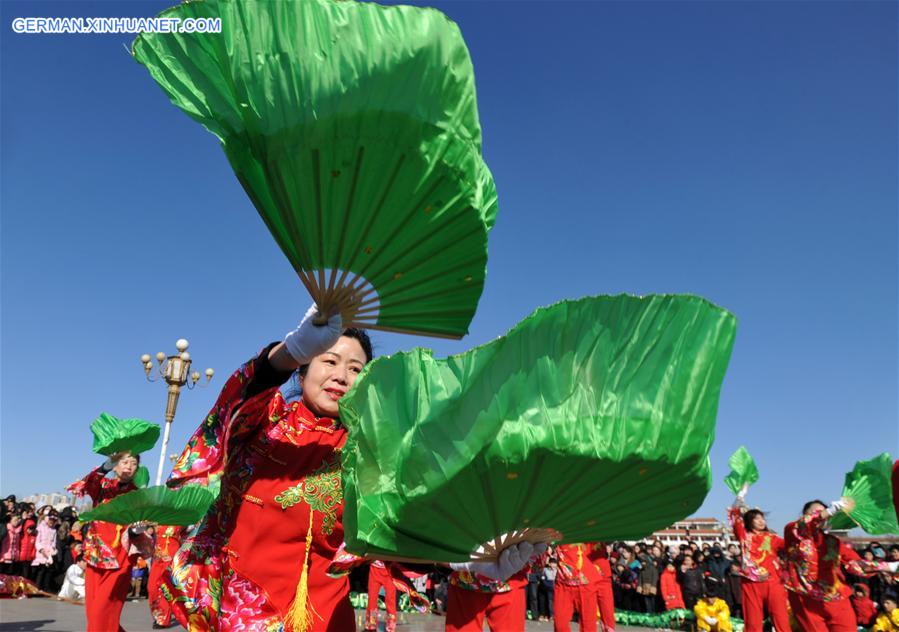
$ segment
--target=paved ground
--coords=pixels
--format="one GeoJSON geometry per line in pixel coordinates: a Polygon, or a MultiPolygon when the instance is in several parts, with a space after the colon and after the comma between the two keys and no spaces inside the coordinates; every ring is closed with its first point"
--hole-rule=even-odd
{"type": "MultiPolygon", "coordinates": [[[[32,598],[17,600],[0,600],[0,631],[45,632],[84,632],[86,625],[83,608],[78,606],[43,598],[32,598]]],[[[130,632],[152,632],[151,621],[146,601],[142,600],[138,602],[126,602],[121,623],[130,632]]],[[[398,632],[442,632],[444,628],[444,619],[438,616],[401,614],[398,632]]],[[[544,632],[552,630],[552,625],[548,623],[527,622],[527,632],[544,632]]],[[[361,630],[362,612],[357,610],[357,628],[361,630]]],[[[618,631],[637,630],[637,628],[624,628],[619,627],[618,631]]],[[[183,629],[175,625],[171,630],[175,632],[183,629]]],[[[572,629],[577,631],[577,625],[573,624],[572,629]]],[[[383,630],[383,622],[379,629],[383,630]]]]}

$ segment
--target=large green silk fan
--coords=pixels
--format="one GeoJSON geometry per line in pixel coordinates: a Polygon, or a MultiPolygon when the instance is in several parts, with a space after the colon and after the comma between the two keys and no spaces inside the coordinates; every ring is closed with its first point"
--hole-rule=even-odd
{"type": "Polygon", "coordinates": [[[350,552],[384,558],[453,561],[475,558],[510,533],[559,531],[564,542],[637,540],[690,514],[700,506],[711,485],[708,453],[714,437],[718,399],[735,335],[736,321],[731,314],[696,296],[650,296],[641,298],[622,295],[567,301],[534,312],[503,337],[459,355],[437,360],[424,348],[375,359],[340,403],[341,419],[350,431],[343,458],[345,540],[350,552]]]}
{"type": "Polygon", "coordinates": [[[437,10],[332,0],[240,1],[201,0],[177,5],[161,15],[173,18],[221,18],[222,33],[140,34],[132,51],[176,105],[218,137],[237,176],[276,241],[321,309],[329,313],[342,312],[344,324],[454,338],[465,336],[486,279],[487,235],[497,212],[495,184],[482,156],[472,63],[457,26],[437,10]]]}
{"type": "Polygon", "coordinates": [[[103,503],[80,516],[81,522],[100,521],[118,524],[131,524],[136,522],[145,521],[168,525],[190,525],[199,522],[205,515],[214,499],[213,495],[203,487],[189,485],[176,490],[170,489],[164,486],[156,486],[132,491],[118,496],[107,502],[103,503]]]}
{"type": "Polygon", "coordinates": [[[749,453],[745,446],[740,446],[729,458],[728,464],[731,469],[727,476],[724,479],[727,486],[735,495],[739,494],[744,485],[749,486],[753,484],[759,480],[759,472],[756,463],[749,453]]]}
{"type": "Polygon", "coordinates": [[[872,535],[894,534],[899,533],[899,525],[893,504],[891,483],[892,459],[887,452],[869,460],[857,462],[852,471],[846,474],[842,496],[853,499],[855,506],[851,511],[838,513],[830,519],[831,528],[840,530],[860,527],[866,532],[872,535]]]}
{"type": "Polygon", "coordinates": [[[159,437],[160,433],[160,426],[138,418],[121,419],[106,413],[102,413],[90,426],[93,436],[93,451],[98,454],[109,455],[124,451],[129,451],[134,454],[140,454],[153,448],[159,437]]]}

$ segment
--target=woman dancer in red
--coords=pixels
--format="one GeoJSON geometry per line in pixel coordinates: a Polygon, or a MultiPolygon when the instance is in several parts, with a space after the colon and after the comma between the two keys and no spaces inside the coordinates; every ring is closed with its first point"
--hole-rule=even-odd
{"type": "Polygon", "coordinates": [[[788,576],[786,587],[789,591],[790,604],[803,632],[857,632],[856,616],[849,598],[852,592],[843,575],[844,566],[853,576],[869,576],[882,571],[896,573],[899,568],[899,562],[870,562],[862,559],[856,552],[837,537],[826,531],[826,523],[829,517],[850,508],[849,502],[842,499],[827,506],[821,501],[809,501],[803,508],[803,517],[785,527],[785,540],[788,576]]]}
{"type": "Polygon", "coordinates": [[[225,385],[215,405],[191,439],[176,465],[168,484],[174,488],[185,483],[220,484],[221,493],[195,534],[180,548],[164,578],[179,622],[194,632],[208,630],[263,630],[283,628],[285,632],[344,632],[356,629],[347,576],[329,576],[329,569],[350,568],[364,560],[343,553],[341,455],[348,433],[340,421],[338,404],[372,356],[371,344],[365,331],[342,328],[340,315],[331,316],[325,325],[316,325],[317,307],[309,308],[298,328],[242,366],[225,385]],[[299,369],[302,399],[287,403],[279,389],[299,369]]]}
{"type": "Polygon", "coordinates": [[[597,632],[597,609],[598,597],[597,588],[602,579],[596,567],[589,558],[592,548],[587,544],[563,544],[556,547],[558,558],[558,571],[555,584],[554,609],[554,632],[570,632],[571,615],[576,611],[579,617],[579,629],[583,632],[597,632]]]}
{"type": "Polygon", "coordinates": [[[186,530],[186,527],[159,525],[156,529],[156,542],[148,582],[149,605],[154,622],[153,629],[162,629],[171,627],[173,617],[171,607],[162,590],[162,580],[164,572],[168,570],[172,560],[179,547],[186,530]]]}
{"type": "Polygon", "coordinates": [[[603,632],[614,632],[615,628],[614,598],[611,567],[609,563],[607,545],[601,541],[587,545],[589,551],[588,556],[595,566],[600,578],[596,585],[598,606],[600,617],[600,624],[603,632]]]}
{"type": "Polygon", "coordinates": [[[378,598],[381,587],[385,589],[385,600],[387,615],[385,627],[385,632],[394,632],[396,628],[396,621],[397,617],[396,604],[397,591],[390,572],[383,561],[375,561],[369,566],[368,591],[368,600],[366,612],[365,631],[372,631],[377,630],[378,618],[378,598]]]}
{"type": "MultiPolygon", "coordinates": [[[[131,586],[131,561],[128,555],[129,548],[128,529],[120,525],[103,522],[90,522],[83,531],[83,556],[87,564],[85,571],[85,603],[88,632],[112,632],[125,630],[119,624],[121,612],[131,586]]],[[[90,496],[95,507],[121,494],[137,489],[132,480],[139,464],[139,457],[128,453],[111,455],[104,464],[92,471],[83,479],[69,486],[68,490],[80,496],[90,496]],[[114,477],[107,477],[108,472],[113,472],[114,477]]]]}
{"type": "Polygon", "coordinates": [[[450,564],[454,571],[450,576],[447,600],[447,611],[445,628],[447,632],[482,632],[485,619],[491,632],[523,632],[525,627],[527,576],[530,564],[546,552],[546,544],[532,545],[528,542],[522,542],[503,551],[496,562],[482,562],[450,564]]]}
{"type": "Polygon", "coordinates": [[[790,632],[786,592],[781,580],[781,565],[779,556],[784,553],[784,540],[769,530],[764,513],[758,509],[752,509],[744,512],[745,506],[743,498],[745,491],[741,491],[736,503],[729,510],[729,517],[735,538],[739,541],[742,555],[741,580],[742,606],[746,632],[761,632],[766,609],[777,632],[790,632]]]}

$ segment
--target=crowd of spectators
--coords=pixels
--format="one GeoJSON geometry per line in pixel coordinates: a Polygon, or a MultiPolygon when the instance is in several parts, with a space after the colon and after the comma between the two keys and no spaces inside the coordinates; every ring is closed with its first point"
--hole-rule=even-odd
{"type": "MultiPolygon", "coordinates": [[[[606,545],[611,569],[615,609],[653,614],[676,609],[692,610],[712,582],[718,596],[725,601],[732,617],[742,617],[740,578],[741,552],[738,544],[723,546],[695,542],[667,547],[657,540],[632,544],[619,542],[606,545]]],[[[83,561],[81,557],[81,526],[76,508],[69,506],[58,509],[48,505],[37,507],[31,502],[18,502],[11,494],[0,502],[0,573],[21,576],[32,581],[43,591],[56,594],[61,591],[72,598],[83,598],[83,561]]],[[[530,566],[526,591],[528,616],[532,619],[552,620],[555,583],[558,567],[551,546],[543,564],[530,566]]],[[[870,625],[883,599],[899,591],[899,585],[889,573],[881,573],[872,577],[845,577],[853,586],[852,603],[861,625],[870,625]]],[[[445,612],[448,571],[435,571],[416,580],[420,591],[429,598],[435,612],[445,612]]],[[[899,544],[884,546],[874,542],[858,551],[862,557],[871,560],[899,561],[899,544]]],[[[133,570],[131,597],[146,596],[147,564],[138,563],[133,570]]],[[[365,591],[365,577],[357,575],[352,581],[355,590],[365,591]]]]}
{"type": "Polygon", "coordinates": [[[67,570],[81,558],[81,527],[75,507],[65,507],[60,510],[48,505],[35,508],[34,503],[17,501],[13,494],[3,499],[0,505],[0,573],[21,576],[32,581],[43,591],[57,593],[65,582],[67,570]]]}

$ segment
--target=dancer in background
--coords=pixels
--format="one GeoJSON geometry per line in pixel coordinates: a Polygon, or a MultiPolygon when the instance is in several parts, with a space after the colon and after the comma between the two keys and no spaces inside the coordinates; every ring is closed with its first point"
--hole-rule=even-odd
{"type": "Polygon", "coordinates": [[[383,586],[385,593],[385,601],[387,616],[385,627],[385,632],[394,632],[396,628],[397,612],[397,593],[389,570],[383,561],[377,560],[372,563],[369,568],[368,587],[368,601],[366,610],[365,631],[372,631],[377,630],[378,624],[378,599],[380,590],[383,586]]]}
{"type": "MultiPolygon", "coordinates": [[[[96,521],[88,524],[84,530],[83,555],[86,562],[85,577],[85,603],[88,632],[112,632],[123,630],[119,622],[123,606],[131,586],[131,561],[128,555],[130,543],[128,529],[120,525],[96,521]]],[[[89,495],[95,507],[127,492],[137,489],[132,480],[139,464],[139,456],[126,453],[113,454],[99,467],[90,472],[85,478],[71,485],[66,489],[80,496],[89,495]],[[106,477],[111,472],[114,476],[106,477]]]]}
{"type": "Polygon", "coordinates": [[[601,628],[603,632],[614,632],[615,628],[614,596],[611,567],[608,556],[608,546],[603,542],[597,542],[588,545],[588,556],[596,569],[599,579],[596,584],[598,611],[599,609],[601,628]]]}
{"type": "Polygon", "coordinates": [[[174,555],[180,546],[181,540],[187,531],[187,527],[159,525],[156,529],[156,539],[148,582],[148,600],[153,622],[153,629],[164,629],[173,626],[173,616],[170,603],[165,597],[162,586],[163,575],[169,568],[174,555]]]}
{"type": "Polygon", "coordinates": [[[852,548],[826,530],[827,520],[836,513],[852,508],[851,501],[841,499],[826,506],[821,500],[806,502],[800,519],[786,525],[784,535],[787,561],[789,600],[794,614],[804,632],[857,632],[857,620],[849,598],[852,592],[843,575],[844,566],[854,576],[870,576],[881,571],[895,573],[899,567],[899,562],[888,563],[863,560],[852,548]]]}
{"type": "Polygon", "coordinates": [[[591,547],[586,544],[561,544],[556,547],[558,559],[558,569],[555,586],[554,607],[554,632],[570,632],[570,624],[573,613],[577,611],[579,618],[579,631],[584,632],[597,632],[597,609],[598,599],[597,588],[602,580],[596,567],[589,558],[591,547]]]}
{"type": "Polygon", "coordinates": [[[503,551],[497,562],[481,562],[450,564],[454,572],[450,574],[445,628],[447,632],[482,632],[485,620],[492,632],[523,632],[525,627],[527,576],[531,566],[546,550],[546,544],[532,545],[526,541],[503,551]]]}
{"type": "Polygon", "coordinates": [[[780,557],[784,552],[784,540],[768,529],[764,513],[758,509],[746,510],[744,499],[745,487],[729,511],[728,515],[735,538],[739,541],[742,554],[741,576],[741,602],[746,632],[761,632],[766,610],[777,632],[790,632],[790,626],[787,608],[787,596],[781,578],[781,566],[780,557]]]}

